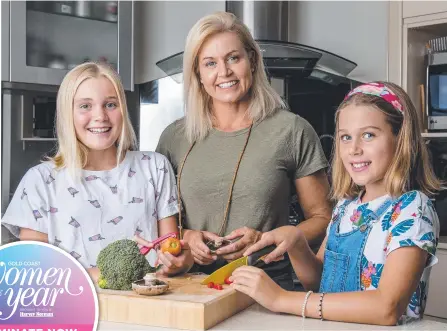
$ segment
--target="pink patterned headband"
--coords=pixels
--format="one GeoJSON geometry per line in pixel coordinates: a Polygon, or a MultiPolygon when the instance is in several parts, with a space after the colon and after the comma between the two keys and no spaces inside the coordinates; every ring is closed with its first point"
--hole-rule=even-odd
{"type": "Polygon", "coordinates": [[[344,102],[353,95],[358,94],[364,94],[369,95],[376,96],[381,98],[390,104],[398,111],[402,114],[404,114],[403,106],[398,97],[389,89],[385,85],[381,83],[368,83],[359,86],[355,88],[348,93],[344,99],[344,102]]]}

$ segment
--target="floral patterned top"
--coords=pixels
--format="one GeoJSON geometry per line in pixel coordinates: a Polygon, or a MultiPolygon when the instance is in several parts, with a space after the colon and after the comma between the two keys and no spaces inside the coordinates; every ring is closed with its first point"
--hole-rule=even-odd
{"type": "MultiPolygon", "coordinates": [[[[430,267],[437,263],[436,251],[439,235],[439,220],[431,200],[424,194],[418,191],[410,191],[399,197],[373,226],[366,242],[361,262],[361,290],[373,290],[378,288],[380,277],[388,255],[398,248],[410,246],[417,246],[429,253],[429,258],[416,291],[413,294],[407,309],[400,322],[422,317],[427,297],[430,267]]],[[[348,205],[340,222],[339,233],[347,233],[360,226],[366,221],[364,215],[377,208],[390,196],[386,195],[362,204],[359,197],[348,205]]],[[[338,210],[345,200],[340,200],[334,210],[333,215],[338,214],[338,210]]]]}
{"type": "MultiPolygon", "coordinates": [[[[147,240],[155,240],[158,236],[157,221],[178,213],[175,176],[169,162],[163,155],[152,152],[128,151],[120,165],[108,171],[82,171],[80,180],[74,181],[66,169],[56,171],[53,162],[44,162],[30,169],[22,179],[2,220],[4,224],[14,235],[18,236],[20,227],[27,228],[48,234],[49,243],[58,246],[72,255],[85,267],[94,267],[100,250],[112,242],[121,239],[132,239],[136,233],[147,240]]],[[[147,256],[149,262],[154,266],[157,254],[152,250],[147,256]]]]}

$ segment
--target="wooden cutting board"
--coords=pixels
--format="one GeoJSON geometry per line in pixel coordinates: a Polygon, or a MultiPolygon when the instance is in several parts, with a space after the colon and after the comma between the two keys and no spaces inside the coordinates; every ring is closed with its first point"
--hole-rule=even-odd
{"type": "Polygon", "coordinates": [[[132,291],[119,291],[98,289],[99,311],[99,320],[117,322],[174,328],[190,330],[206,330],[253,304],[254,300],[242,293],[236,291],[227,285],[223,285],[223,290],[210,289],[200,283],[207,275],[201,275],[188,274],[181,276],[162,279],[169,283],[169,290],[161,295],[153,296],[147,296],[139,295],[132,291]]]}

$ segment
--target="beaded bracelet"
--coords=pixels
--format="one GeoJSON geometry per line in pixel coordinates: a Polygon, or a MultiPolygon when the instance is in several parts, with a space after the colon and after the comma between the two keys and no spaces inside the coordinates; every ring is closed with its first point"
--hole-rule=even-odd
{"type": "Polygon", "coordinates": [[[318,309],[319,317],[321,321],[323,321],[322,308],[323,299],[325,294],[324,292],[320,294],[318,309]]]}
{"type": "Polygon", "coordinates": [[[308,291],[305,296],[302,307],[301,314],[301,315],[304,320],[305,316],[305,310],[307,303],[308,300],[310,296],[313,292],[314,291],[308,291]]]}

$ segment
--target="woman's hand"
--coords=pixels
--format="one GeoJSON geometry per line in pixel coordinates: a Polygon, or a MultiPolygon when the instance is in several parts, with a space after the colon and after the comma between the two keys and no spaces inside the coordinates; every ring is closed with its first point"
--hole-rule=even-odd
{"type": "Polygon", "coordinates": [[[285,293],[285,290],[279,286],[261,269],[249,266],[242,266],[235,270],[229,280],[233,282],[231,286],[235,289],[251,297],[263,306],[270,310],[275,312],[279,311],[279,307],[281,298],[285,293]]]}
{"type": "Polygon", "coordinates": [[[221,248],[216,251],[216,254],[228,261],[232,261],[237,259],[243,256],[244,252],[252,245],[258,241],[261,237],[263,233],[254,229],[246,227],[242,227],[233,231],[228,235],[224,237],[224,239],[231,240],[241,237],[238,241],[221,248]]]}
{"type": "Polygon", "coordinates": [[[157,273],[167,276],[173,276],[181,273],[185,273],[190,270],[194,263],[194,259],[191,253],[191,251],[187,243],[181,240],[182,250],[180,255],[175,256],[168,252],[158,252],[159,262],[163,264],[163,267],[157,273]]]}
{"type": "Polygon", "coordinates": [[[286,252],[293,248],[296,244],[302,240],[305,240],[304,236],[298,228],[294,226],[283,226],[262,234],[261,239],[256,243],[250,247],[245,251],[244,256],[247,256],[265,247],[273,244],[277,246],[275,250],[274,250],[264,258],[264,262],[268,263],[279,260],[286,252]]]}
{"type": "Polygon", "coordinates": [[[211,251],[204,241],[211,240],[218,240],[222,238],[211,232],[203,231],[187,230],[184,236],[184,239],[188,244],[191,250],[192,255],[194,259],[194,262],[200,265],[208,265],[214,262],[218,257],[214,255],[211,255],[211,251]]]}

